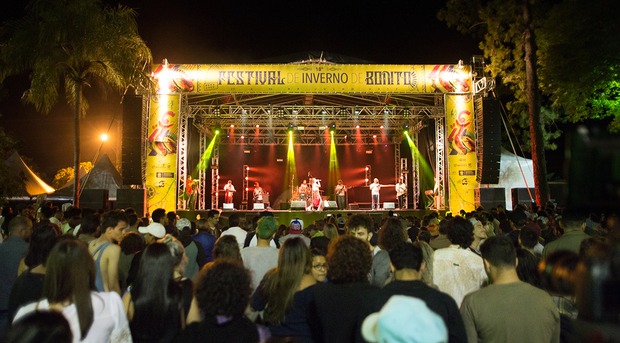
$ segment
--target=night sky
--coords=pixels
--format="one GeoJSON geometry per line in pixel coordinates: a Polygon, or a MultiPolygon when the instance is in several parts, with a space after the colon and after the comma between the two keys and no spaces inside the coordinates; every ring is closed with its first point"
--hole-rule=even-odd
{"type": "MultiPolygon", "coordinates": [[[[475,41],[447,27],[435,17],[445,1],[423,1],[401,0],[380,2],[363,0],[351,1],[192,1],[188,0],[166,1],[127,0],[119,2],[136,9],[140,34],[151,49],[156,64],[166,57],[172,63],[283,63],[306,59],[308,50],[345,56],[370,63],[387,64],[454,64],[460,59],[469,61],[474,54],[480,54],[475,41]]],[[[0,92],[0,126],[21,143],[20,151],[46,180],[50,182],[57,169],[73,165],[72,146],[72,112],[68,106],[61,104],[51,113],[45,116],[20,103],[19,99],[25,88],[25,80],[11,79],[0,92]]],[[[82,122],[82,161],[92,160],[99,146],[99,134],[107,129],[113,119],[122,117],[118,96],[111,94],[103,100],[96,89],[87,95],[92,108],[82,122]]],[[[114,162],[118,149],[112,146],[118,126],[116,121],[112,123],[111,141],[102,148],[102,153],[108,153],[114,162]]],[[[18,17],[24,10],[18,6],[2,8],[1,20],[18,17]]]]}

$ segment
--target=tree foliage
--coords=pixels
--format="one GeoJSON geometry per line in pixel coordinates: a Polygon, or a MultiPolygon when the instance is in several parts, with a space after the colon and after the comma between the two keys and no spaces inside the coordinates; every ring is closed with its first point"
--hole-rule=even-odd
{"type": "MultiPolygon", "coordinates": [[[[30,80],[30,87],[24,94],[23,101],[33,104],[37,110],[47,114],[58,101],[60,96],[64,95],[66,102],[74,107],[74,172],[77,173],[80,158],[79,119],[87,113],[88,103],[84,96],[84,89],[96,83],[105,84],[122,93],[126,92],[129,87],[142,88],[150,86],[149,75],[152,58],[150,51],[138,34],[134,11],[124,6],[112,7],[105,5],[99,0],[33,0],[28,4],[26,17],[3,25],[0,49],[0,82],[10,75],[28,73],[30,80]]],[[[76,182],[75,193],[75,204],[79,206],[79,178],[75,175],[76,182]]]]}
{"type": "MultiPolygon", "coordinates": [[[[74,167],[67,167],[61,169],[57,171],[52,182],[52,188],[59,189],[64,186],[71,181],[74,177],[74,167]]],[[[84,175],[85,174],[91,171],[94,167],[93,162],[80,162],[80,170],[83,170],[84,175]]]]}
{"type": "Polygon", "coordinates": [[[0,128],[0,195],[0,204],[7,200],[6,199],[19,194],[23,189],[23,184],[20,175],[10,170],[4,162],[15,150],[16,142],[0,128]]]}

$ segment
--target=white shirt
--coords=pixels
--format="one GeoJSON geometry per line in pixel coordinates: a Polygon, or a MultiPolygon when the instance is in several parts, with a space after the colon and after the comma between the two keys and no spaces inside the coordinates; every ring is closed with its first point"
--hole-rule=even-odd
{"type": "Polygon", "coordinates": [[[370,188],[372,196],[373,195],[379,195],[380,193],[381,184],[379,183],[372,183],[371,185],[370,183],[370,188]]]}
{"type": "Polygon", "coordinates": [[[243,249],[245,240],[247,235],[247,232],[241,228],[237,226],[235,227],[231,227],[226,230],[222,232],[221,236],[230,235],[234,236],[236,239],[239,245],[239,250],[243,249]]]}
{"type": "Polygon", "coordinates": [[[469,250],[460,248],[458,245],[451,245],[448,247],[435,250],[433,257],[433,282],[441,291],[446,293],[453,297],[459,307],[465,295],[477,290],[487,281],[487,277],[484,267],[482,258],[469,250]]]}
{"type": "MultiPolygon", "coordinates": [[[[132,343],[132,339],[127,318],[125,312],[120,296],[114,292],[91,292],[91,298],[93,310],[93,322],[85,339],[81,340],[80,326],[76,308],[74,304],[69,305],[63,309],[62,313],[69,324],[73,335],[73,343],[85,342],[86,343],[96,343],[119,342],[132,343]]],[[[43,300],[23,306],[18,311],[13,321],[15,322],[24,316],[38,310],[49,310],[49,304],[46,298],[43,300]]]]}
{"type": "Polygon", "coordinates": [[[273,247],[249,247],[241,249],[241,254],[244,265],[247,269],[249,269],[252,275],[252,290],[256,289],[266,273],[271,269],[277,266],[279,250],[273,247]]]}

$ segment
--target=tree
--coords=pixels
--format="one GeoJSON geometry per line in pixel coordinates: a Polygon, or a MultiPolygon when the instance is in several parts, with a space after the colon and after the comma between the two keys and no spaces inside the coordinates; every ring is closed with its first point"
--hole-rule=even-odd
{"type": "Polygon", "coordinates": [[[47,114],[58,101],[59,95],[64,93],[67,103],[73,107],[74,117],[74,204],[79,207],[79,179],[78,174],[80,158],[79,121],[88,111],[88,102],[84,95],[85,89],[95,84],[106,85],[124,94],[130,87],[141,88],[149,86],[148,78],[152,59],[150,51],[138,34],[134,11],[124,6],[114,8],[104,5],[98,0],[33,0],[27,7],[26,17],[5,24],[0,51],[0,81],[4,81],[9,75],[29,73],[30,85],[23,97],[25,101],[34,105],[37,110],[47,114]]]}
{"type": "MultiPolygon", "coordinates": [[[[538,204],[545,204],[549,199],[549,190],[547,182],[544,138],[540,96],[538,81],[536,33],[535,29],[538,22],[535,17],[532,6],[529,0],[492,0],[488,1],[448,0],[446,8],[440,11],[439,17],[462,32],[476,35],[482,38],[481,47],[486,58],[491,59],[490,72],[495,76],[500,77],[514,94],[516,106],[512,106],[511,110],[520,109],[525,110],[529,119],[529,127],[531,154],[534,166],[534,176],[536,191],[536,199],[538,204]]],[[[526,113],[518,113],[523,117],[526,113]]],[[[535,9],[542,9],[541,5],[535,9]]]]}
{"type": "Polygon", "coordinates": [[[11,197],[19,194],[23,189],[23,184],[19,174],[10,170],[4,162],[15,150],[16,144],[12,137],[7,135],[1,127],[0,130],[0,199],[0,203],[11,197]]]}
{"type": "MultiPolygon", "coordinates": [[[[57,171],[52,182],[52,188],[59,189],[66,185],[69,181],[74,180],[75,175],[74,171],[74,167],[67,167],[61,169],[57,171]]],[[[94,167],[93,162],[80,162],[80,167],[84,172],[86,174],[90,172],[94,167]]]]}

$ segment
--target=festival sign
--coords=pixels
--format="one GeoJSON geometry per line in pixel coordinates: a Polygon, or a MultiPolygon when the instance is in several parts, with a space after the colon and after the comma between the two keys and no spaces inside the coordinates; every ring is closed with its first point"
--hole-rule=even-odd
{"type": "Polygon", "coordinates": [[[146,177],[146,183],[149,213],[158,208],[163,208],[167,211],[174,211],[176,207],[177,141],[179,122],[180,98],[179,94],[159,94],[151,97],[149,104],[149,118],[148,123],[146,177]]]}
{"type": "Polygon", "coordinates": [[[477,164],[475,137],[475,126],[473,100],[471,95],[456,95],[450,94],[445,96],[446,126],[446,149],[448,156],[449,204],[449,208],[454,214],[463,209],[468,212],[475,210],[475,189],[477,185],[476,176],[477,164]]]}
{"type": "Polygon", "coordinates": [[[366,65],[334,64],[276,64],[254,65],[224,65],[162,64],[154,66],[153,73],[160,79],[164,78],[170,82],[161,83],[157,93],[178,93],[182,92],[201,93],[358,93],[468,93],[472,90],[471,71],[470,66],[446,65],[366,65]]]}

